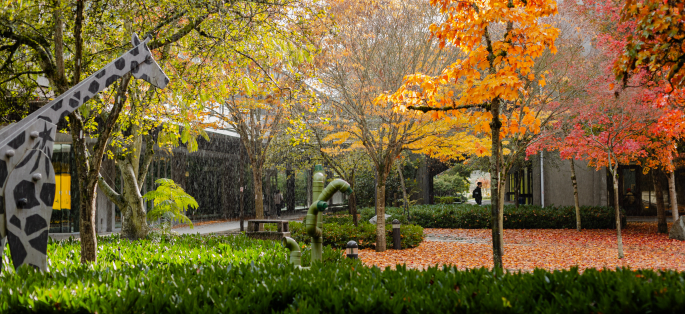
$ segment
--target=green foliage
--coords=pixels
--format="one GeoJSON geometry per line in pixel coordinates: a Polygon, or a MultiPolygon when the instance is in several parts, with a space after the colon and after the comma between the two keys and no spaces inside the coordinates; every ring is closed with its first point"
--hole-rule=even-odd
{"type": "MultiPolygon", "coordinates": [[[[373,206],[374,202],[375,186],[375,177],[373,167],[368,168],[363,168],[355,173],[355,186],[354,188],[356,201],[358,206],[373,206]]],[[[418,183],[415,178],[416,178],[421,159],[413,160],[409,158],[405,158],[402,167],[402,171],[408,196],[418,189],[418,183]]],[[[386,183],[386,204],[391,204],[394,202],[402,202],[402,197],[401,183],[396,168],[396,163],[388,176],[386,183]]]]}
{"type": "Polygon", "coordinates": [[[188,223],[192,229],[193,227],[192,221],[183,213],[190,208],[197,209],[199,205],[194,198],[186,193],[180,186],[176,185],[174,181],[170,179],[161,178],[154,182],[159,185],[156,190],[147,192],[143,197],[146,201],[152,200],[154,206],[147,214],[148,219],[155,220],[162,218],[178,220],[181,223],[188,223]]]}
{"type": "Polygon", "coordinates": [[[438,204],[451,204],[455,202],[455,197],[451,196],[445,196],[441,197],[439,196],[435,196],[434,199],[435,203],[438,204]]]}
{"type": "MultiPolygon", "coordinates": [[[[489,206],[483,206],[467,204],[442,204],[438,205],[418,205],[410,207],[409,214],[411,223],[418,225],[424,228],[453,228],[476,229],[491,227],[491,211],[489,206]]],[[[504,228],[509,229],[573,229],[576,225],[575,210],[574,206],[556,207],[549,206],[544,208],[539,206],[527,205],[521,205],[518,209],[512,205],[506,205],[504,209],[504,228]]],[[[615,228],[615,213],[612,207],[601,207],[581,206],[581,218],[584,229],[610,229],[615,228]]],[[[396,207],[386,207],[386,214],[393,216],[388,220],[404,218],[404,209],[396,207]]],[[[365,208],[360,211],[360,221],[367,221],[374,216],[374,208],[365,208]]],[[[622,227],[626,224],[625,213],[622,213],[622,227]]]]}
{"type": "Polygon", "coordinates": [[[442,174],[434,177],[434,191],[435,195],[442,196],[456,195],[457,194],[469,190],[469,184],[467,180],[463,177],[458,174],[451,175],[449,174],[442,174]]]}
{"type": "Polygon", "coordinates": [[[191,264],[173,264],[153,267],[143,264],[126,265],[122,267],[79,265],[65,271],[41,272],[25,267],[16,274],[5,273],[0,291],[0,312],[120,313],[130,312],[147,313],[419,313],[679,313],[685,312],[685,272],[618,269],[614,271],[589,269],[581,273],[576,269],[557,271],[536,270],[530,273],[496,272],[485,269],[458,270],[452,267],[431,267],[424,271],[412,270],[399,266],[396,270],[365,267],[347,262],[316,264],[309,270],[297,270],[283,263],[283,259],[273,260],[266,258],[263,263],[191,264]]]}
{"type": "MultiPolygon", "coordinates": [[[[323,228],[323,245],[329,245],[335,249],[344,249],[348,241],[353,240],[357,242],[360,248],[375,248],[376,234],[376,225],[366,222],[360,221],[358,227],[354,226],[351,221],[351,216],[344,217],[334,218],[340,223],[324,223],[323,228]]],[[[423,240],[423,228],[416,225],[402,224],[400,228],[401,230],[401,245],[403,249],[417,247],[423,240]]],[[[292,237],[300,244],[310,244],[311,236],[307,235],[303,223],[295,222],[290,222],[290,230],[292,237]]],[[[387,247],[392,247],[393,243],[392,232],[392,225],[386,224],[386,243],[387,247]]]]}

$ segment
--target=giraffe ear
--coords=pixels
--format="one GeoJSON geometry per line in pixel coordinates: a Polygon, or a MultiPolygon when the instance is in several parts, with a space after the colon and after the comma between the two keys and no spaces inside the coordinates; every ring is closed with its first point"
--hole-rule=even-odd
{"type": "Polygon", "coordinates": [[[132,36],[132,43],[134,47],[139,46],[141,42],[137,34],[135,33],[133,33],[132,36]]]}

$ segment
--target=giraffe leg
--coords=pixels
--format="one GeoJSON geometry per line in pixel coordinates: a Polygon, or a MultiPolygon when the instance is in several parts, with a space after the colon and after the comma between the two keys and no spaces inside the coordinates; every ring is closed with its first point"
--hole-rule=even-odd
{"type": "Polygon", "coordinates": [[[12,261],[16,270],[23,265],[29,265],[43,270],[47,270],[47,249],[49,224],[55,193],[55,176],[50,159],[42,150],[33,149],[26,152],[22,160],[9,175],[5,191],[6,227],[9,246],[12,256],[12,261]]]}

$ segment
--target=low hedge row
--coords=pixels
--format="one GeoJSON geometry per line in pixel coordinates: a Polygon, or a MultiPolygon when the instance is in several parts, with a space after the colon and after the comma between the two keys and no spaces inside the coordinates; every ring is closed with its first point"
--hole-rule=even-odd
{"type": "Polygon", "coordinates": [[[461,271],[451,267],[438,268],[432,267],[423,271],[409,270],[401,266],[396,270],[363,267],[359,264],[314,263],[311,270],[296,270],[281,260],[257,264],[220,264],[151,266],[144,264],[131,264],[117,269],[103,264],[76,267],[61,271],[40,272],[25,268],[15,274],[3,272],[0,288],[0,312],[91,313],[391,313],[670,313],[685,313],[685,274],[671,271],[589,270],[580,273],[575,269],[551,272],[540,270],[529,273],[503,273],[480,269],[461,271]]]}
{"type": "MultiPolygon", "coordinates": [[[[323,223],[323,245],[329,245],[335,249],[344,249],[348,241],[353,240],[358,244],[359,248],[375,248],[376,236],[376,225],[366,222],[360,222],[357,228],[351,222],[351,217],[346,217],[337,218],[338,222],[345,222],[349,219],[351,223],[323,223]]],[[[416,225],[401,225],[400,229],[401,235],[401,247],[404,249],[417,247],[423,240],[423,228],[416,225]]],[[[309,244],[311,240],[310,236],[306,234],[304,223],[296,222],[290,222],[290,228],[291,236],[300,244],[304,243],[309,244]]],[[[392,226],[386,224],[386,248],[393,248],[392,226]]]]}
{"type": "MultiPolygon", "coordinates": [[[[115,234],[111,236],[98,237],[98,252],[97,265],[102,265],[116,269],[130,265],[138,265],[142,264],[154,267],[169,265],[204,265],[208,264],[223,265],[245,263],[261,263],[268,260],[285,259],[289,257],[289,251],[278,242],[248,238],[244,235],[227,236],[209,235],[202,236],[196,235],[187,235],[173,236],[144,240],[130,241],[115,234]]],[[[80,241],[72,239],[60,241],[50,241],[47,248],[48,262],[50,271],[64,271],[74,267],[80,267],[80,241]]],[[[332,262],[341,262],[346,260],[341,250],[335,250],[328,246],[323,249],[322,260],[332,262]]],[[[6,246],[4,253],[1,272],[7,274],[12,273],[11,253],[6,246]]],[[[308,266],[310,262],[309,247],[303,247],[302,266],[308,266]]]]}
{"type": "MultiPolygon", "coordinates": [[[[490,228],[492,214],[489,206],[483,206],[467,204],[439,204],[435,205],[416,205],[409,208],[409,222],[425,228],[456,228],[471,229],[490,228]]],[[[539,206],[527,205],[522,205],[517,208],[512,205],[505,205],[504,210],[504,229],[556,229],[575,228],[576,224],[575,207],[571,206],[557,207],[548,206],[543,208],[539,206]]],[[[581,221],[583,229],[615,229],[615,213],[613,207],[583,206],[580,208],[581,214],[581,221]]],[[[388,220],[397,219],[407,221],[403,208],[393,207],[386,207],[386,214],[393,216],[388,220]]],[[[364,208],[360,211],[361,215],[360,220],[367,221],[375,215],[373,208],[364,208]]],[[[622,212],[622,227],[626,224],[625,213],[622,212]]]]}

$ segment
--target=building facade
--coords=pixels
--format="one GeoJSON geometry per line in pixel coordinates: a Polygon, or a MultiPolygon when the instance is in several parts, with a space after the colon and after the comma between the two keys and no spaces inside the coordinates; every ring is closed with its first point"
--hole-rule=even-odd
{"type": "MultiPolygon", "coordinates": [[[[514,202],[514,183],[517,177],[521,179],[521,203],[542,206],[574,206],[574,192],[571,177],[570,161],[561,159],[558,153],[543,152],[545,153],[530,156],[528,163],[525,167],[511,169],[505,186],[507,193],[506,201],[514,202]]],[[[664,174],[653,170],[648,171],[636,164],[619,166],[618,173],[619,206],[630,216],[656,216],[656,194],[655,183],[661,184],[663,188],[663,197],[666,208],[670,209],[670,201],[667,178],[664,174]]],[[[610,174],[605,167],[599,168],[588,166],[587,161],[574,161],[580,206],[613,206],[614,200],[613,182],[610,174]]],[[[675,171],[676,185],[676,197],[679,204],[685,204],[685,171],[680,169],[675,171]]],[[[679,205],[681,214],[685,207],[679,205]]]]}

